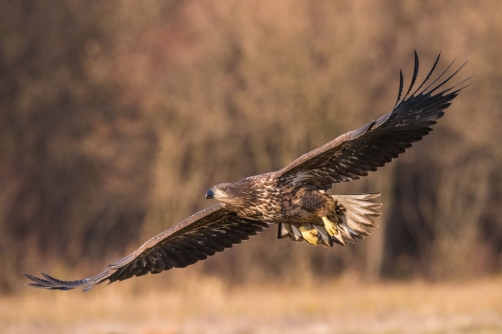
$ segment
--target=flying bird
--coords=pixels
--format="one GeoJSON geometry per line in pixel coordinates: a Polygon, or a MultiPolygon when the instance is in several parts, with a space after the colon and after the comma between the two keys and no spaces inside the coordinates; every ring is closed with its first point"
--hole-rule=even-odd
{"type": "Polygon", "coordinates": [[[456,59],[431,83],[426,85],[439,62],[440,54],[422,84],[412,92],[418,75],[419,59],[415,51],[415,64],[411,83],[403,98],[403,76],[401,70],[398,96],[395,106],[390,112],[358,129],[345,133],[322,146],[301,156],[279,171],[248,177],[234,183],[221,183],[207,190],[204,198],[219,200],[218,204],[195,213],[177,225],[151,238],[131,254],[107,266],[105,270],[93,277],[74,281],[63,281],[42,273],[43,278],[25,274],[32,282],[28,285],[39,288],[62,290],[81,288],[87,290],[107,279],[110,283],[150,273],[154,274],[174,268],[183,268],[224,250],[262,231],[274,223],[278,225],[278,238],[289,238],[295,241],[304,241],[310,244],[331,247],[335,244],[343,245],[368,236],[371,228],[376,227],[374,218],[380,215],[378,208],[382,205],[378,201],[379,193],[347,195],[332,193],[332,184],[356,180],[385,165],[432,131],[431,127],[444,113],[461,90],[468,86],[457,87],[472,77],[446,89],[445,85],[464,67],[467,61],[445,79],[445,74],[456,59]]]}

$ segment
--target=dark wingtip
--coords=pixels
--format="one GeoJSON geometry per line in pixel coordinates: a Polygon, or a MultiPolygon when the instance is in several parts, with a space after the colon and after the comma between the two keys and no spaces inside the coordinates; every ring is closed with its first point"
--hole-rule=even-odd
{"type": "MultiPolygon", "coordinates": [[[[425,88],[423,89],[422,94],[426,94],[426,93],[426,91],[434,85],[439,79],[443,77],[443,76],[450,68],[456,60],[458,57],[458,53],[457,55],[451,62],[436,79],[425,88]]],[[[443,81],[443,84],[449,80],[448,78],[447,80],[443,81]]],[[[430,94],[431,92],[430,90],[427,94],[430,94]]],[[[462,65],[459,70],[464,66],[462,65]]],[[[434,65],[433,70],[435,67],[434,65]]],[[[437,89],[438,87],[434,88],[437,89]]],[[[432,70],[431,73],[432,75],[432,70]]],[[[457,71],[458,73],[458,70],[457,71]]]]}
{"type": "MultiPolygon", "coordinates": [[[[453,90],[460,85],[470,80],[480,73],[478,72],[465,79],[453,86],[441,92],[443,95],[449,91],[453,90]]],[[[453,94],[456,94],[462,90],[470,86],[472,84],[468,84],[464,86],[453,91],[453,94]]]]}
{"type": "Polygon", "coordinates": [[[400,79],[398,95],[394,108],[399,103],[403,90],[403,82],[404,80],[402,70],[400,70],[400,79]]]}
{"type": "Polygon", "coordinates": [[[441,50],[436,59],[431,69],[426,77],[422,83],[412,94],[413,97],[424,85],[427,82],[437,66],[441,56],[442,52],[442,50],[441,50]]]}
{"type": "Polygon", "coordinates": [[[403,96],[403,100],[405,100],[412,89],[416,81],[418,75],[419,69],[419,58],[417,53],[415,49],[414,52],[414,69],[412,79],[409,87],[404,97],[403,96]]]}
{"type": "Polygon", "coordinates": [[[60,283],[60,281],[44,273],[40,273],[46,280],[26,273],[22,273],[23,275],[35,283],[28,283],[25,285],[30,286],[36,288],[51,290],[69,290],[73,289],[72,287],[62,286],[60,283]]]}
{"type": "Polygon", "coordinates": [[[35,276],[26,273],[22,273],[22,274],[33,282],[35,283],[27,283],[26,286],[43,289],[50,289],[48,290],[55,289],[53,288],[51,283],[35,276]]]}
{"type": "Polygon", "coordinates": [[[63,282],[62,281],[50,276],[50,275],[47,274],[42,272],[41,275],[48,281],[54,285],[60,286],[63,282]]]}
{"type": "MultiPolygon", "coordinates": [[[[457,70],[446,79],[444,80],[434,88],[428,92],[427,93],[427,94],[431,94],[440,88],[452,79],[468,62],[470,58],[464,62],[457,70]]],[[[446,69],[444,73],[443,71],[443,75],[446,71],[446,69]]],[[[451,88],[447,90],[445,91],[447,91],[451,89],[451,88]]],[[[455,60],[457,58],[456,56],[455,60]]],[[[447,70],[449,68],[448,66],[447,70]]],[[[442,76],[441,74],[440,78],[442,76]]],[[[426,91],[428,89],[427,87],[426,91]]],[[[439,77],[438,78],[439,80],[439,77]]]]}
{"type": "Polygon", "coordinates": [[[50,282],[47,282],[42,279],[32,275],[25,273],[23,273],[23,275],[32,281],[38,284],[44,283],[46,283],[44,282],[48,283],[50,282]]]}

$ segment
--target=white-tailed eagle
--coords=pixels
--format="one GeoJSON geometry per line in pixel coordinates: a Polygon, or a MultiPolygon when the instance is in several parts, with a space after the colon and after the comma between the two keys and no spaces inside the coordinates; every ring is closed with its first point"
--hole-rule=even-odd
{"type": "Polygon", "coordinates": [[[453,100],[464,87],[457,88],[462,82],[447,89],[442,88],[467,63],[464,63],[446,79],[442,78],[453,62],[431,84],[425,85],[434,71],[439,60],[439,56],[422,84],[412,92],[418,74],[419,60],[415,51],[415,66],[410,86],[402,99],[403,77],[401,71],[398,98],[392,111],[358,129],[346,133],[324,145],[300,157],[279,171],[245,178],[235,183],[224,183],[216,185],[206,192],[206,199],[217,199],[220,203],[196,213],[177,225],[153,237],[131,254],[111,264],[102,272],[93,277],[74,281],[63,281],[44,274],[39,278],[25,274],[32,282],[31,286],[40,288],[66,290],[80,288],[87,290],[104,281],[114,282],[150,273],[154,274],[174,268],[183,268],[224,250],[262,231],[273,223],[278,224],[278,238],[289,238],[295,241],[305,241],[311,244],[331,247],[336,243],[342,245],[370,235],[370,229],[376,226],[372,218],[379,216],[378,208],[382,205],[376,200],[380,193],[349,195],[338,195],[330,191],[333,184],[359,179],[397,157],[431,131],[431,127],[442,116],[453,100]]]}

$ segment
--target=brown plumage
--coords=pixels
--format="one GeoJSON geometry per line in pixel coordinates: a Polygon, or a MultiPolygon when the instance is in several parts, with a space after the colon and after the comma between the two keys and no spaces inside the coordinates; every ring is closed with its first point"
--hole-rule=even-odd
{"type": "Polygon", "coordinates": [[[306,241],[311,244],[332,247],[335,242],[342,245],[370,235],[370,228],[377,226],[372,218],[379,216],[378,208],[382,205],[377,201],[378,193],[350,195],[339,195],[329,192],[333,184],[357,179],[389,162],[430,132],[430,127],[442,116],[453,100],[463,88],[455,89],[459,84],[432,95],[447,83],[465,64],[461,65],[450,77],[440,81],[453,62],[429,85],[423,88],[435,69],[439,60],[438,56],[431,70],[422,84],[411,94],[418,72],[418,57],[415,51],[415,69],[410,86],[402,100],[403,78],[401,72],[398,99],[392,111],[356,130],[345,133],[332,141],[300,157],[279,171],[246,178],[234,183],[222,183],[206,191],[206,199],[215,198],[221,203],[196,213],[179,224],[150,239],[130,255],[108,266],[106,270],[93,277],[75,281],[62,281],[45,274],[40,278],[25,274],[32,281],[31,286],[40,288],[65,290],[77,288],[89,289],[106,280],[112,282],[150,273],[158,273],[168,269],[185,267],[245,240],[266,228],[272,223],[278,224],[278,238],[289,238],[296,241],[306,241]]]}

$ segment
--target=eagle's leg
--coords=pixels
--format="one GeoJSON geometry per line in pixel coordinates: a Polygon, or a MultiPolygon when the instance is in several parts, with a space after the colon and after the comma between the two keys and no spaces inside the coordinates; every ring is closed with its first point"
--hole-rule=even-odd
{"type": "Polygon", "coordinates": [[[322,219],[324,223],[325,228],[329,235],[332,236],[338,235],[338,229],[335,223],[331,222],[326,216],[323,216],[322,219]]]}
{"type": "Polygon", "coordinates": [[[321,237],[318,231],[310,224],[306,224],[299,227],[299,230],[304,240],[313,245],[318,245],[320,241],[321,237]]]}

